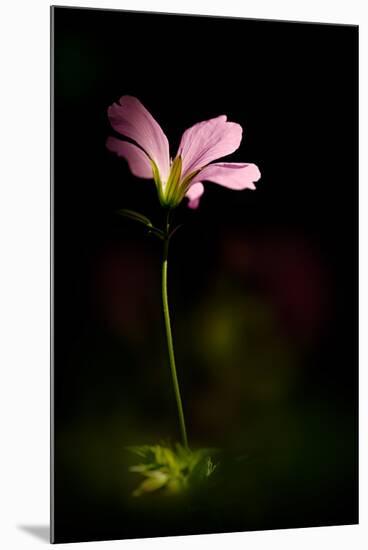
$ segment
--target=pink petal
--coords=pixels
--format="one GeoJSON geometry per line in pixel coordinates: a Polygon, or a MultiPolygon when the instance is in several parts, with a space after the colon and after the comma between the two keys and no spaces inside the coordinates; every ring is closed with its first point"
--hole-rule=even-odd
{"type": "Polygon", "coordinates": [[[143,150],[131,143],[117,139],[113,137],[108,137],[106,144],[107,149],[115,153],[126,160],[127,160],[130,170],[134,175],[141,178],[152,179],[153,177],[153,172],[149,158],[143,150]]]}
{"type": "Polygon", "coordinates": [[[251,189],[255,189],[254,183],[260,179],[261,175],[259,169],[255,164],[237,163],[214,163],[205,167],[193,179],[192,184],[193,184],[199,181],[207,180],[234,190],[251,189]]]}
{"type": "Polygon", "coordinates": [[[156,164],[159,170],[161,178],[165,183],[169,175],[170,165],[169,144],[166,136],[160,126],[148,111],[137,98],[130,96],[121,96],[119,103],[115,103],[108,108],[108,115],[111,125],[116,131],[133,140],[139,145],[156,164]]]}
{"type": "Polygon", "coordinates": [[[190,187],[185,196],[189,199],[188,207],[194,209],[198,207],[200,199],[204,191],[204,187],[202,183],[201,182],[197,182],[190,187]]]}
{"type": "Polygon", "coordinates": [[[227,117],[224,115],[198,123],[185,131],[181,139],[177,155],[181,155],[183,163],[182,173],[183,177],[205,166],[214,160],[223,157],[232,153],[239,147],[242,137],[242,128],[239,124],[231,122],[227,122],[227,117]]]}

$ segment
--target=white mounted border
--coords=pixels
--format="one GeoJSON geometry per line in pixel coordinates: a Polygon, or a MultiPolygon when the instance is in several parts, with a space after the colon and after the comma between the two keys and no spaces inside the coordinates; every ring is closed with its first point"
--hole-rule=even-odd
{"type": "MultiPolygon", "coordinates": [[[[1,450],[0,457],[0,546],[6,550],[42,547],[44,542],[24,531],[19,526],[46,526],[49,519],[49,234],[49,9],[51,2],[43,0],[4,1],[0,9],[0,64],[1,70],[0,133],[1,137],[0,188],[0,415],[1,450]]],[[[291,550],[330,549],[337,550],[368,548],[368,308],[368,168],[368,106],[368,22],[366,0],[237,0],[141,0],[99,1],[56,2],[57,5],[213,15],[312,22],[358,24],[360,28],[360,367],[360,503],[360,525],[171,538],[73,544],[66,548],[132,548],[142,550],[168,548],[215,548],[291,550]]]]}

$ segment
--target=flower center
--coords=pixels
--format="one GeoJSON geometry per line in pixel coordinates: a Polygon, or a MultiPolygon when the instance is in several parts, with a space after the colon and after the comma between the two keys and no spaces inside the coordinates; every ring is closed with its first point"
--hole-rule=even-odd
{"type": "Polygon", "coordinates": [[[182,179],[182,159],[180,155],[174,159],[171,165],[170,173],[166,183],[162,182],[158,168],[155,162],[151,160],[152,171],[160,202],[164,207],[175,208],[182,201],[189,187],[191,182],[200,170],[193,172],[182,179]]]}

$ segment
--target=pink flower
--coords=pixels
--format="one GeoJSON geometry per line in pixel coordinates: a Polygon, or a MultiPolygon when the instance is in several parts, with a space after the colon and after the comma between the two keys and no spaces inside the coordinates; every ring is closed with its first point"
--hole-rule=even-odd
{"type": "Polygon", "coordinates": [[[198,208],[200,198],[204,191],[203,181],[209,181],[234,190],[255,189],[254,183],[260,179],[260,171],[255,164],[244,163],[212,162],[232,153],[238,149],[242,138],[242,128],[239,124],[227,121],[227,117],[223,115],[196,124],[184,132],[175,159],[171,160],[168,139],[157,122],[137,98],[130,96],[122,96],[119,101],[108,108],[108,116],[113,129],[131,141],[123,141],[110,136],[107,141],[107,148],[125,159],[134,175],[141,178],[154,179],[161,204],[172,208],[177,206],[185,196],[189,199],[189,207],[198,208]]]}

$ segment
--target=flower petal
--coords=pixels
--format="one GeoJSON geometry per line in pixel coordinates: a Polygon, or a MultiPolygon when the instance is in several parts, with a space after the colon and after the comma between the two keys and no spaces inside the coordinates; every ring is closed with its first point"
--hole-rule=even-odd
{"type": "Polygon", "coordinates": [[[108,116],[111,124],[114,130],[135,141],[157,165],[160,173],[161,178],[165,183],[169,175],[170,163],[169,144],[166,136],[160,126],[148,111],[137,98],[125,95],[121,97],[118,103],[115,103],[108,108],[108,116]]]}
{"type": "Polygon", "coordinates": [[[197,182],[191,186],[187,192],[185,196],[189,199],[188,207],[194,209],[196,209],[199,205],[200,198],[202,195],[204,191],[204,187],[202,183],[201,182],[197,182]]]}
{"type": "Polygon", "coordinates": [[[154,178],[150,160],[144,151],[137,146],[131,143],[117,139],[113,137],[108,137],[106,144],[107,149],[115,153],[126,160],[133,175],[141,178],[150,179],[154,178]]]}
{"type": "Polygon", "coordinates": [[[239,147],[242,137],[242,128],[239,124],[231,122],[227,122],[227,117],[223,114],[222,116],[198,123],[188,129],[183,133],[177,154],[181,156],[183,161],[183,177],[194,171],[204,167],[212,161],[233,153],[239,147]]]}
{"type": "Polygon", "coordinates": [[[259,169],[255,164],[239,163],[213,163],[204,168],[192,179],[192,185],[197,183],[199,179],[200,181],[207,180],[234,190],[251,189],[255,189],[254,183],[260,179],[261,175],[259,169]]]}

